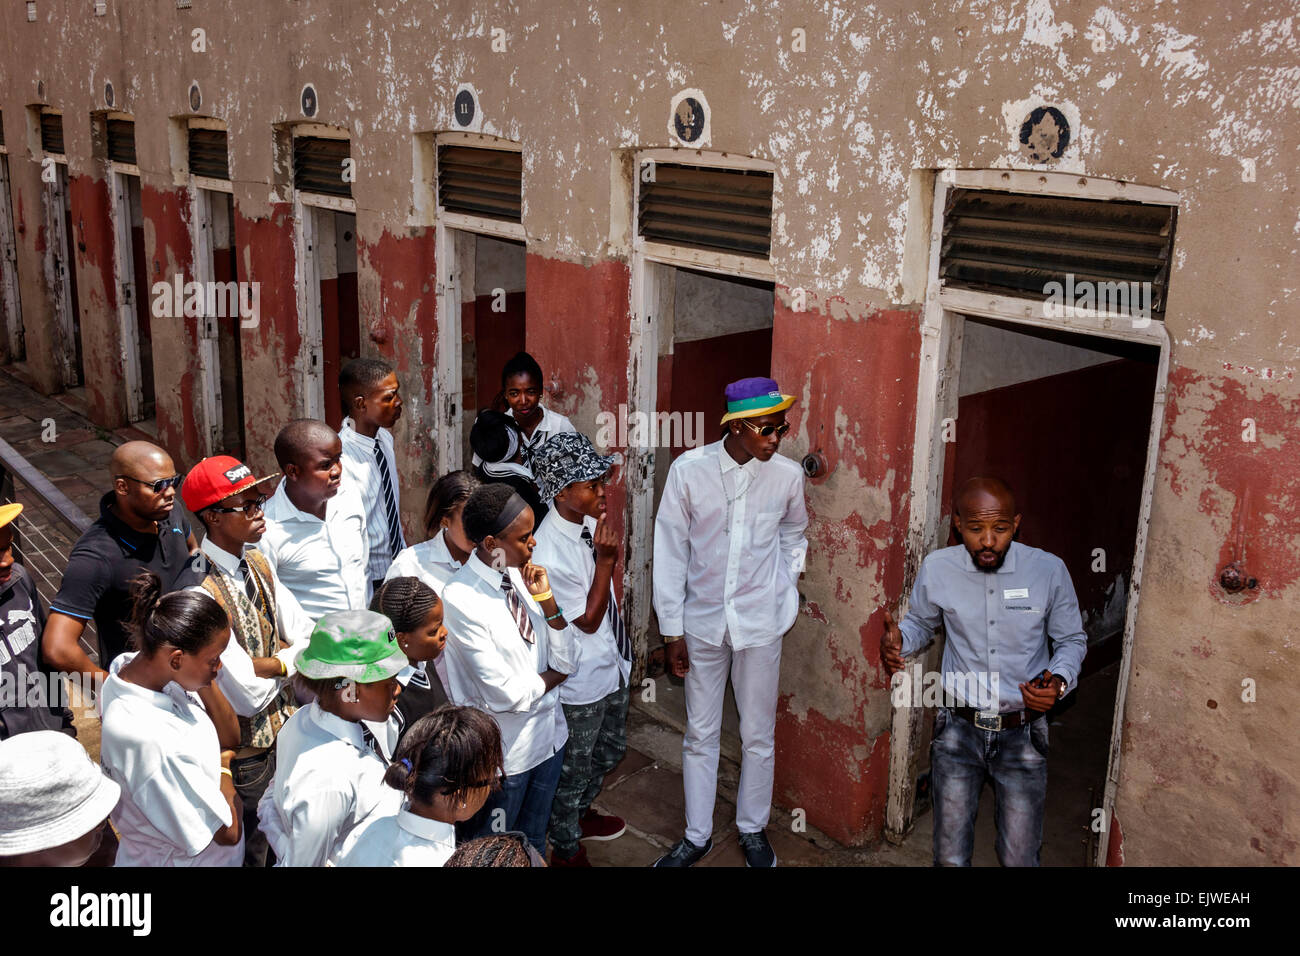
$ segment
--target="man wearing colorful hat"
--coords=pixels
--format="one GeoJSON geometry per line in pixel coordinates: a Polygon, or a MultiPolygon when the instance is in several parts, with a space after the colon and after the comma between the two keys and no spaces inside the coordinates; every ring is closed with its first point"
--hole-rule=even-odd
{"type": "Polygon", "coordinates": [[[743,755],[738,792],[736,823],[747,866],[774,867],[777,859],[763,831],[769,820],[774,774],[774,735],[782,635],[793,625],[798,608],[797,581],[807,549],[803,475],[800,465],[776,452],[789,427],[784,418],[795,397],[782,394],[772,378],[746,378],[726,386],[725,438],[685,452],[672,463],[655,522],[653,576],[654,604],[671,674],[686,679],[687,729],[683,743],[683,770],[687,824],[684,838],[655,866],[691,867],[710,851],[723,703],[729,673],[740,718],[743,755]]]}
{"type": "Polygon", "coordinates": [[[198,518],[207,531],[193,563],[197,584],[220,604],[231,621],[232,640],[226,645],[216,683],[238,716],[241,740],[230,770],[244,807],[245,865],[266,866],[268,841],[258,828],[257,805],[275,770],[275,736],[295,709],[293,691],[284,681],[292,671],[294,652],[306,644],[312,625],[293,597],[282,588],[262,553],[255,546],[266,529],[262,508],[268,497],[258,489],[277,476],[256,477],[249,467],[231,456],[216,456],[201,460],[187,475],[180,491],[187,509],[198,518]]]}
{"type": "Polygon", "coordinates": [[[41,636],[46,620],[46,613],[31,576],[23,566],[15,562],[14,547],[15,521],[24,508],[19,502],[0,505],[0,740],[29,731],[62,731],[75,737],[71,712],[67,706],[61,679],[54,679],[42,653],[41,636]]]}

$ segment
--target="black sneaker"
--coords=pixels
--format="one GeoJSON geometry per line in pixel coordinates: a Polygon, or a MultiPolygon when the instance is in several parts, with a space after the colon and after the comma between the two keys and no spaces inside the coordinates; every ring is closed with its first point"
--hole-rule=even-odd
{"type": "Polygon", "coordinates": [[[670,852],[660,858],[651,866],[656,867],[675,867],[680,868],[691,867],[709,853],[713,846],[712,839],[708,839],[703,847],[696,846],[684,837],[670,852]]]}
{"type": "Polygon", "coordinates": [[[753,833],[739,833],[738,840],[746,860],[747,867],[756,868],[771,868],[777,866],[777,858],[763,831],[753,833]]]}

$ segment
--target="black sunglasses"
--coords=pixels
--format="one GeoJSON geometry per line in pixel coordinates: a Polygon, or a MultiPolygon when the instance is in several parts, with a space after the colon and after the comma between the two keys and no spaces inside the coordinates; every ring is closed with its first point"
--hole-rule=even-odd
{"type": "Polygon", "coordinates": [[[789,423],[784,423],[775,426],[771,425],[757,426],[745,419],[741,419],[742,424],[753,430],[763,437],[769,437],[774,433],[779,437],[784,437],[791,427],[789,423]]]}
{"type": "Polygon", "coordinates": [[[168,488],[172,488],[179,487],[182,481],[182,476],[177,474],[167,478],[162,478],[151,481],[140,479],[133,476],[124,475],[115,475],[114,478],[119,478],[128,479],[139,483],[148,486],[154,494],[160,494],[168,488]]]}
{"type": "Polygon", "coordinates": [[[265,504],[270,497],[266,495],[259,495],[257,498],[239,507],[230,507],[210,506],[207,510],[219,513],[239,513],[250,514],[262,512],[265,504]]]}

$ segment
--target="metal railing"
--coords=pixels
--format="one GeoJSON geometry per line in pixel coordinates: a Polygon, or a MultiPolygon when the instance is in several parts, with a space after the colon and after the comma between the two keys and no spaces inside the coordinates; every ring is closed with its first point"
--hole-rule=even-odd
{"type": "MultiPolygon", "coordinates": [[[[71,550],[77,539],[93,523],[90,518],[5,440],[0,437],[0,503],[22,503],[23,511],[13,523],[15,560],[29,572],[40,596],[47,609],[58,592],[71,550]]],[[[93,621],[88,621],[80,642],[83,649],[94,661],[98,661],[98,638],[93,621]]]]}

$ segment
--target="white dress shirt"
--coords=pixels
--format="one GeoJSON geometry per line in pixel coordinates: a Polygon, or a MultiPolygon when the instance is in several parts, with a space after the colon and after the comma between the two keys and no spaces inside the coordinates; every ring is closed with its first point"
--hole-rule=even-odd
{"type": "MultiPolygon", "coordinates": [[[[251,657],[235,638],[232,629],[229,641],[221,656],[222,666],[216,680],[218,687],[239,717],[252,717],[266,707],[280,690],[286,678],[261,678],[256,675],[251,657]]],[[[309,641],[312,625],[295,600],[276,579],[273,583],[276,603],[275,614],[281,640],[290,644],[274,656],[283,661],[290,677],[294,673],[297,656],[309,641]],[[291,642],[290,635],[296,635],[296,641],[291,642]]],[[[243,555],[236,557],[213,543],[206,535],[200,545],[200,550],[209,560],[209,573],[224,574],[232,591],[244,594],[244,580],[238,565],[243,555]]],[[[206,592],[200,585],[189,589],[206,592]]]]}
{"type": "Polygon", "coordinates": [[[404,806],[392,814],[372,815],[350,834],[340,852],[336,865],[343,867],[441,867],[456,849],[455,825],[434,820],[415,814],[404,806]]]}
{"type": "Polygon", "coordinates": [[[394,441],[390,430],[378,428],[375,438],[369,438],[355,431],[353,419],[345,418],[339,432],[342,448],[343,481],[357,489],[366,505],[369,557],[367,574],[371,581],[383,578],[394,556],[391,552],[389,523],[375,449],[377,444],[381,448],[388,464],[394,506],[398,515],[398,537],[405,543],[400,524],[400,493],[394,449],[394,441]]]}
{"type": "Polygon", "coordinates": [[[393,561],[385,576],[385,580],[406,576],[417,577],[432,588],[440,597],[446,584],[463,565],[450,554],[445,541],[445,529],[441,529],[435,536],[426,541],[404,548],[393,561]]]}
{"type": "Polygon", "coordinates": [[[297,710],[276,735],[276,771],[258,806],[259,824],[277,858],[276,866],[320,866],[334,862],[348,834],[372,814],[395,813],[401,802],[401,794],[382,783],[387,764],[365,744],[360,723],[348,722],[320,708],[318,700],[297,710]]]}
{"type": "Polygon", "coordinates": [[[171,681],[158,693],[118,677],[121,667],[137,656],[132,651],[115,657],[100,695],[103,718],[100,757],[105,773],[121,787],[121,798],[111,817],[120,839],[115,866],[241,866],[244,855],[243,839],[233,846],[222,846],[212,840],[217,830],[232,824],[231,811],[220,785],[220,747],[216,729],[198,698],[171,681]]]}
{"type": "MultiPolygon", "coordinates": [[[[586,517],[581,524],[567,520],[553,507],[546,515],[537,531],[533,562],[545,568],[556,602],[565,612],[566,620],[571,622],[584,614],[596,569],[594,552],[580,537],[585,526],[593,536],[597,519],[586,517]]],[[[581,645],[580,667],[560,686],[561,703],[576,705],[593,703],[618,690],[621,678],[625,685],[630,678],[631,663],[619,654],[614,628],[607,610],[595,632],[588,634],[569,624],[581,645]]],[[[611,581],[610,605],[618,612],[611,581]]]]}
{"type": "Polygon", "coordinates": [[[530,645],[521,635],[501,587],[502,572],[491,569],[474,553],[447,585],[443,595],[448,633],[445,655],[451,685],[448,692],[458,704],[475,706],[491,714],[500,725],[507,776],[528,771],[552,756],[567,740],[568,730],[560,703],[558,686],[548,691],[540,674],[549,668],[571,674],[578,668],[580,648],[569,627],[553,631],[527,589],[517,568],[507,572],[532,621],[537,640],[530,645]]]}
{"type": "MultiPolygon", "coordinates": [[[[394,560],[386,575],[385,580],[405,576],[417,577],[432,588],[441,598],[445,585],[463,565],[451,555],[445,541],[445,529],[441,529],[434,537],[426,541],[403,549],[394,560]]],[[[445,653],[434,660],[433,667],[444,689],[452,700],[445,653]]]]}
{"type": "Polygon", "coordinates": [[[719,441],[685,452],[672,463],[655,521],[653,577],[654,605],[662,635],[684,634],[719,647],[726,632],[734,650],[760,646],[780,638],[793,625],[798,609],[797,577],[802,570],[807,549],[803,473],[799,465],[779,453],[765,463],[752,459],[740,466],[719,441]]]}
{"type": "Polygon", "coordinates": [[[344,478],[338,493],[326,502],[326,513],[323,521],[297,508],[286,494],[287,479],[283,479],[265,506],[266,530],[259,547],[281,584],[297,601],[307,619],[314,622],[332,611],[367,608],[369,587],[366,509],[355,487],[344,478]]]}

